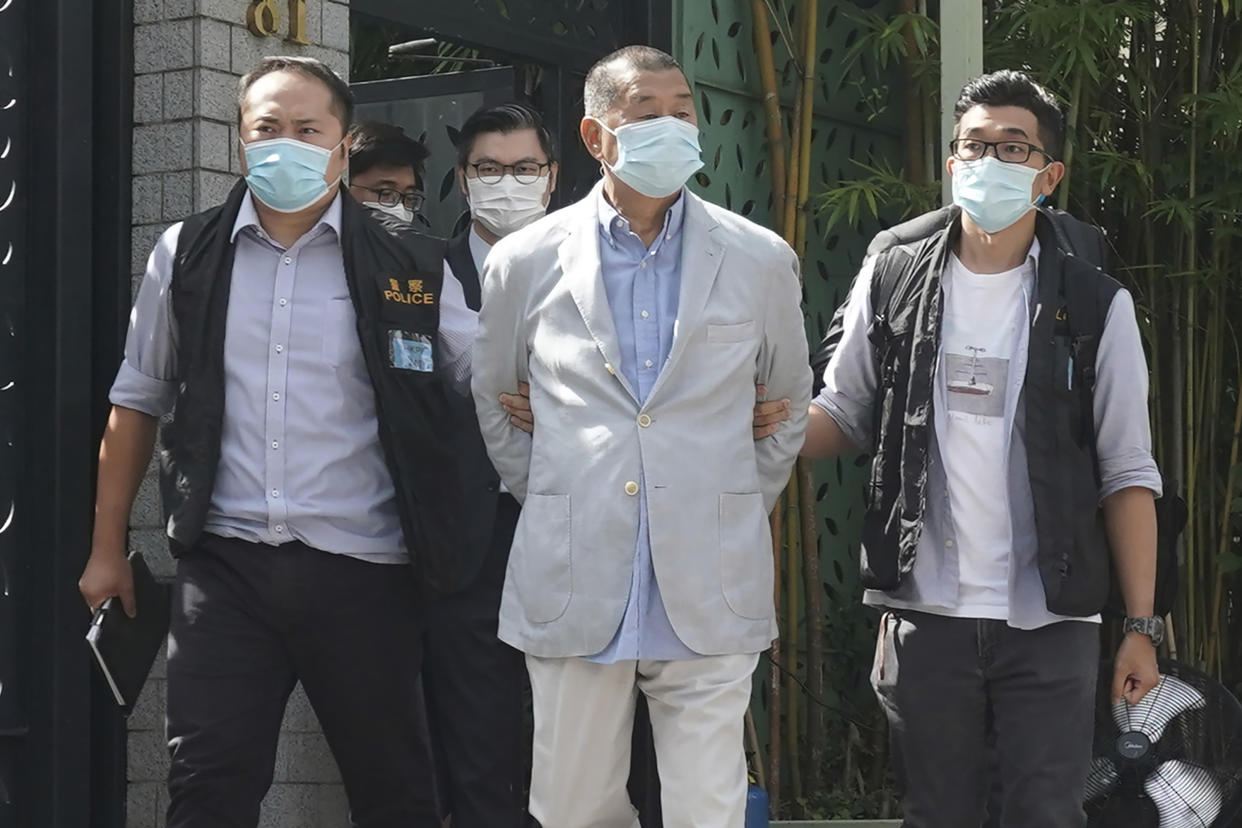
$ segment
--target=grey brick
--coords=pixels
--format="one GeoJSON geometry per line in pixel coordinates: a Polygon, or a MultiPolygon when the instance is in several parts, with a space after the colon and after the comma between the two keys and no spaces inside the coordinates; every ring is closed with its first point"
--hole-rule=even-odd
{"type": "Polygon", "coordinates": [[[128,735],[128,781],[133,782],[161,782],[166,779],[169,762],[165,737],[163,731],[131,731],[128,735]]]}
{"type": "Polygon", "coordinates": [[[165,18],[171,20],[191,18],[195,15],[195,0],[164,0],[164,14],[165,18]]]}
{"type": "Polygon", "coordinates": [[[276,778],[291,782],[328,783],[340,781],[340,773],[324,736],[319,733],[283,733],[278,751],[286,756],[282,774],[276,778]]]}
{"type": "Polygon", "coordinates": [[[163,176],[163,207],[165,219],[171,221],[183,220],[194,212],[194,173],[187,171],[172,172],[163,176]]]}
{"type": "Polygon", "coordinates": [[[233,26],[231,30],[231,69],[234,74],[243,75],[255,67],[266,56],[298,52],[295,48],[276,38],[261,38],[252,34],[243,26],[233,26]]]}
{"type": "Polygon", "coordinates": [[[231,38],[232,26],[225,22],[211,19],[199,19],[198,24],[198,61],[200,66],[223,71],[229,71],[231,67],[231,38]]]}
{"type": "Polygon", "coordinates": [[[150,674],[150,680],[163,679],[167,678],[167,640],[160,650],[152,667],[150,674]]]}
{"type": "Polygon", "coordinates": [[[320,42],[323,46],[348,53],[350,49],[350,25],[349,6],[324,0],[322,7],[322,36],[320,42]]]}
{"type": "Polygon", "coordinates": [[[299,683],[290,697],[282,724],[282,733],[316,733],[321,731],[319,722],[302,687],[299,683]]]}
{"type": "Polygon", "coordinates": [[[340,784],[314,786],[313,803],[314,819],[307,828],[340,828],[349,824],[349,808],[344,786],[340,784]]]}
{"type": "MultiPolygon", "coordinates": [[[[163,524],[157,474],[150,466],[141,483],[131,512],[130,527],[145,529],[161,529],[163,524]]],[[[153,466],[155,460],[153,456],[153,466]]]]}
{"type": "Polygon", "coordinates": [[[140,74],[151,72],[191,68],[194,63],[194,20],[182,20],[139,25],[135,27],[134,38],[135,71],[140,74]]]}
{"type": "Polygon", "coordinates": [[[190,70],[171,71],[164,74],[164,119],[169,121],[192,118],[195,113],[194,82],[195,71],[190,70]]]}
{"type": "Polygon", "coordinates": [[[230,145],[233,149],[230,153],[230,171],[235,175],[242,175],[241,158],[238,150],[239,142],[239,131],[236,125],[231,124],[229,127],[230,145]]]}
{"type": "MultiPolygon", "coordinates": [[[[310,0],[307,4],[306,27],[305,32],[306,38],[312,44],[322,43],[323,7],[325,5],[323,0],[310,0]]],[[[289,24],[282,19],[283,26],[282,37],[287,37],[289,32],[289,24]]],[[[293,43],[287,43],[288,47],[294,47],[293,43]]]]}
{"type": "Polygon", "coordinates": [[[331,68],[343,79],[349,81],[349,53],[316,45],[302,48],[299,53],[315,58],[325,63],[331,68]]]}
{"type": "Polygon", "coordinates": [[[133,23],[141,24],[158,22],[164,20],[164,7],[163,0],[135,0],[133,7],[133,23]]]}
{"type": "Polygon", "coordinates": [[[159,223],[160,224],[140,225],[131,228],[131,274],[140,275],[144,273],[148,259],[157,240],[167,227],[167,224],[159,223]]]}
{"type": "Polygon", "coordinates": [[[156,815],[158,825],[163,825],[165,817],[167,813],[170,802],[170,796],[166,784],[159,787],[157,802],[156,815]]]}
{"type": "Polygon", "coordinates": [[[238,79],[234,74],[204,68],[199,70],[197,79],[198,87],[198,110],[197,115],[218,121],[231,124],[236,122],[236,102],[238,79]]]}
{"type": "Polygon", "coordinates": [[[234,24],[245,24],[248,4],[237,0],[199,0],[199,17],[206,17],[234,24]]]}
{"type": "Polygon", "coordinates": [[[132,198],[133,222],[139,224],[158,222],[162,217],[162,182],[160,175],[145,175],[132,178],[132,198]]]}
{"type": "Polygon", "coordinates": [[[139,699],[126,721],[128,730],[132,733],[143,731],[155,731],[163,738],[164,726],[166,681],[149,677],[140,695],[139,699]]]}
{"type": "Polygon", "coordinates": [[[195,172],[197,183],[197,199],[196,210],[203,210],[223,203],[237,180],[235,176],[229,174],[211,171],[200,170],[195,172]]]}
{"type": "Polygon", "coordinates": [[[190,121],[171,123],[145,125],[135,128],[133,138],[133,173],[167,172],[188,169],[193,165],[193,126],[190,121]]]}
{"type": "Polygon", "coordinates": [[[158,73],[143,75],[136,75],[134,81],[134,120],[136,124],[151,123],[161,121],[163,117],[163,75],[158,73]]]}
{"type": "Polygon", "coordinates": [[[129,548],[142,554],[146,563],[154,576],[158,578],[172,578],[176,572],[175,562],[168,549],[168,541],[164,529],[136,529],[130,531],[129,540],[129,548]]]}
{"type": "Polygon", "coordinates": [[[155,782],[144,782],[142,783],[129,783],[127,790],[126,813],[126,828],[157,828],[162,822],[157,813],[158,794],[162,785],[155,782]]]}
{"type": "Polygon", "coordinates": [[[289,826],[310,826],[315,818],[314,786],[301,784],[275,784],[269,791],[262,804],[259,823],[259,828],[289,828],[289,826]]]}
{"type": "Polygon", "coordinates": [[[196,121],[196,168],[225,172],[229,172],[229,130],[228,125],[202,119],[196,121]]]}

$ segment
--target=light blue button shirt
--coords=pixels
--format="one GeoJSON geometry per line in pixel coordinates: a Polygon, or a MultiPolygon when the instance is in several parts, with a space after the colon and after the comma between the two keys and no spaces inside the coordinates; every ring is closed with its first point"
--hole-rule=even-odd
{"type": "MultiPolygon", "coordinates": [[[[675,332],[681,281],[682,231],[685,199],[680,197],[667,213],[663,230],[649,248],[630,228],[628,223],[606,200],[599,189],[599,244],[603,283],[619,341],[622,373],[644,404],[670,352],[675,332]]],[[[641,481],[639,520],[631,586],[626,610],[616,634],[604,650],[588,659],[602,664],[626,660],[670,660],[695,658],[699,655],[685,645],[673,629],[664,606],[652,563],[645,481],[641,481]]]]}

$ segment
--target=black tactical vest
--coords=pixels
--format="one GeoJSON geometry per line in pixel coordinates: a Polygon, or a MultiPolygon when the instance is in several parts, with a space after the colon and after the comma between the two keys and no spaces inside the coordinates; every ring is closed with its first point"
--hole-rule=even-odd
{"type": "MultiPolygon", "coordinates": [[[[466,524],[460,469],[454,459],[455,419],[464,401],[439,377],[439,302],[442,279],[443,243],[392,223],[375,221],[351,197],[342,197],[341,243],[347,284],[356,315],[358,336],[375,395],[378,434],[394,486],[405,543],[417,570],[435,584],[452,557],[466,524]]],[[[247,188],[240,181],[224,204],[186,219],[180,232],[171,281],[172,311],[178,331],[178,392],[173,420],[162,428],[161,491],[172,552],[180,555],[193,547],[205,524],[218,465],[225,399],[224,346],[234,250],[230,235],[247,188]]]]}
{"type": "MultiPolygon", "coordinates": [[[[1110,584],[1109,551],[1099,503],[1091,396],[1096,348],[1112,298],[1120,286],[1097,267],[1063,250],[1049,215],[1041,213],[1036,230],[1041,243],[1035,302],[1040,309],[1032,323],[1024,391],[1025,437],[1038,543],[1037,561],[1050,613],[1080,617],[1099,613],[1107,598],[1110,584]]],[[[927,500],[928,457],[933,426],[934,375],[939,352],[942,309],[941,276],[960,229],[956,209],[946,209],[880,235],[868,253],[876,257],[873,278],[892,287],[876,307],[869,331],[879,379],[873,421],[874,453],[862,533],[861,579],[866,587],[889,592],[897,589],[913,568],[927,500]]],[[[839,319],[834,320],[818,359],[829,356],[839,338],[839,319]]]]}

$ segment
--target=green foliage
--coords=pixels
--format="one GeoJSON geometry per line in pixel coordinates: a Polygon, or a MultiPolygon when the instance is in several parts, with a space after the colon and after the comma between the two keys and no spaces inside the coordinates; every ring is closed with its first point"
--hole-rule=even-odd
{"type": "Polygon", "coordinates": [[[857,226],[862,218],[898,220],[933,209],[939,197],[938,186],[920,184],[908,181],[901,172],[895,171],[885,159],[872,166],[856,161],[852,162],[866,173],[868,177],[841,182],[839,186],[817,196],[816,208],[826,215],[825,232],[831,232],[842,220],[851,226],[857,226]]]}

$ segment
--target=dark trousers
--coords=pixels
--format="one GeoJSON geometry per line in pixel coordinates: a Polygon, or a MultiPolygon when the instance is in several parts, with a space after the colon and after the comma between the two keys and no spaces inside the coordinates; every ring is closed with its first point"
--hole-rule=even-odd
{"type": "Polygon", "coordinates": [[[272,781],[279,733],[287,700],[297,681],[302,683],[340,770],[348,797],[353,828],[434,828],[438,825],[429,747],[422,735],[415,699],[421,652],[422,625],[413,577],[409,566],[373,564],[291,543],[273,547],[205,535],[196,549],[179,560],[169,644],[167,691],[167,725],[170,758],[168,828],[253,828],[258,822],[260,804],[272,781]]]}
{"type": "Polygon", "coordinates": [[[526,773],[522,693],[526,677],[523,655],[497,638],[498,617],[508,558],[520,505],[510,495],[500,495],[490,552],[474,582],[461,592],[429,598],[423,681],[429,723],[431,728],[443,811],[452,815],[452,828],[517,828],[525,823],[523,793],[526,773]]]}
{"type": "Polygon", "coordinates": [[[994,779],[999,779],[1003,799],[999,824],[1003,828],[1082,828],[1087,822],[1082,806],[1084,782],[1091,763],[1094,702],[1099,654],[1099,632],[1096,624],[1072,621],[1053,624],[1037,630],[1016,630],[999,621],[950,618],[902,610],[884,615],[871,680],[889,721],[893,760],[903,792],[904,828],[977,828],[983,824],[994,779]]]}

